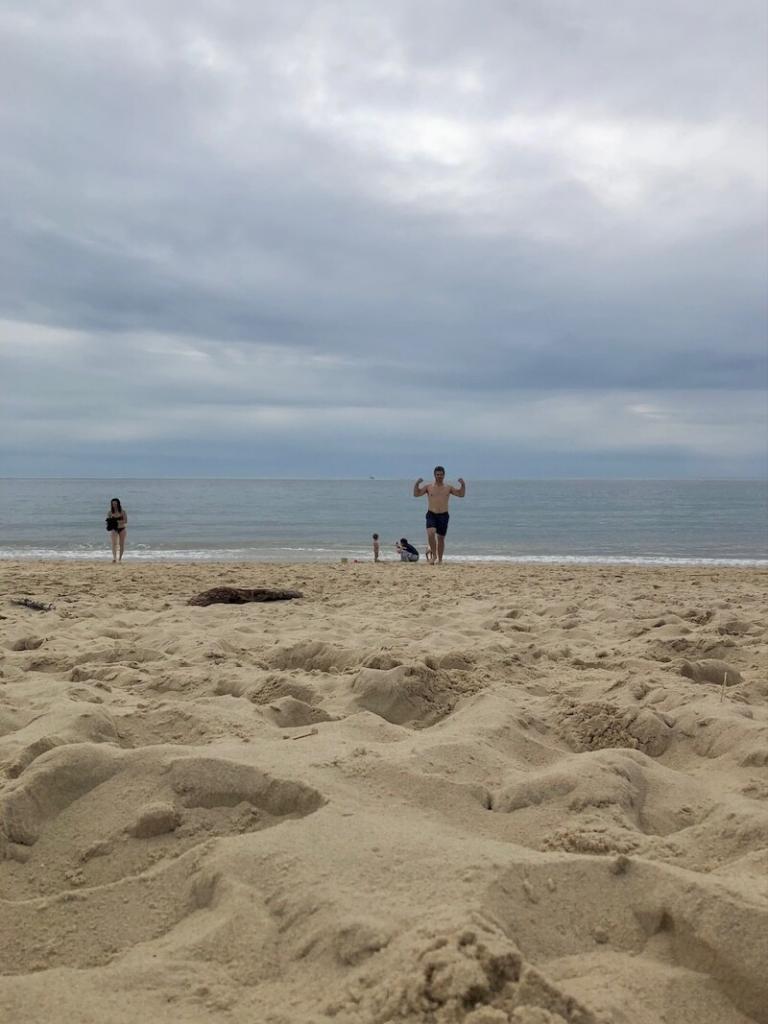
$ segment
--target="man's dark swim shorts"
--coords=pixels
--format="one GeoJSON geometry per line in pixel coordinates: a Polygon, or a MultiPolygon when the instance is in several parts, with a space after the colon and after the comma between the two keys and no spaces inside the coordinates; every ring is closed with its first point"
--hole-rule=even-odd
{"type": "Polygon", "coordinates": [[[429,510],[426,514],[426,529],[434,528],[439,536],[445,536],[447,532],[449,519],[449,513],[436,513],[429,510]]]}

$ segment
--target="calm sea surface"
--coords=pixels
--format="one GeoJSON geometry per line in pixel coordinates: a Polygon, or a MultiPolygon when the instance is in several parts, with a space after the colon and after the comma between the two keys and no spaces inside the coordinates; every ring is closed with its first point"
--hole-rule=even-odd
{"type": "MultiPolygon", "coordinates": [[[[369,558],[371,532],[379,532],[385,557],[394,557],[394,539],[404,535],[424,552],[426,500],[411,497],[412,481],[186,480],[0,479],[0,558],[111,558],[104,520],[110,497],[118,495],[129,514],[127,557],[140,560],[335,561],[340,557],[369,558]]],[[[761,481],[469,481],[466,499],[452,499],[446,553],[451,560],[510,561],[625,561],[639,563],[721,563],[768,564],[768,483],[761,481]]]]}

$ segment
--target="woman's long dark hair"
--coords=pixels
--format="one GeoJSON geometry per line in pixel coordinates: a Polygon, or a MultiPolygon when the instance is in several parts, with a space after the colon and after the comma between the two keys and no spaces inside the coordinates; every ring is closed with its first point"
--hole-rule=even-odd
{"type": "Polygon", "coordinates": [[[110,512],[115,512],[115,504],[117,507],[117,512],[122,513],[121,501],[117,498],[112,498],[110,505],[110,512]]]}

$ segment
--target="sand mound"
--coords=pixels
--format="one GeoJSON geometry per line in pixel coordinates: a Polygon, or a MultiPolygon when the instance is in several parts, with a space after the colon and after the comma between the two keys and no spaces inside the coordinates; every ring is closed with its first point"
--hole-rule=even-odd
{"type": "Polygon", "coordinates": [[[671,741],[673,733],[669,723],[662,714],[647,708],[624,708],[610,702],[590,702],[582,703],[571,701],[558,714],[559,729],[564,738],[574,750],[597,750],[614,747],[626,747],[640,750],[652,756],[658,756],[664,753],[671,741]]]}
{"type": "Polygon", "coordinates": [[[0,798],[0,835],[17,866],[10,881],[13,890],[56,892],[84,885],[102,885],[142,871],[163,857],[174,857],[209,837],[261,830],[284,819],[312,813],[324,803],[319,793],[304,784],[276,778],[254,767],[218,758],[172,756],[155,747],[152,753],[81,744],[58,748],[40,757],[0,798]],[[139,842],[156,836],[154,844],[139,842]]]}
{"type": "Polygon", "coordinates": [[[388,670],[362,669],[355,678],[351,686],[354,706],[373,712],[393,724],[425,727],[433,724],[451,712],[459,696],[453,688],[450,679],[444,674],[429,668],[423,662],[397,666],[388,670]]]}
{"type": "MultiPolygon", "coordinates": [[[[728,1008],[728,1020],[739,1021],[741,1012],[749,1020],[765,1021],[768,1002],[768,978],[756,967],[765,958],[768,942],[762,932],[766,909],[725,889],[700,882],[694,874],[628,857],[618,857],[607,861],[563,856],[533,865],[515,865],[501,872],[487,894],[488,913],[505,933],[513,934],[525,959],[538,959],[547,973],[568,958],[579,957],[584,971],[585,959],[603,953],[626,953],[639,960],[649,978],[659,978],[658,963],[696,972],[700,984],[714,981],[715,1008],[704,999],[697,1003],[697,1019],[720,1024],[719,1008],[728,1008]]],[[[593,986],[579,986],[582,998],[594,1012],[637,1008],[640,1017],[645,997],[638,1000],[635,971],[622,971],[615,974],[611,1008],[605,1005],[593,986]]],[[[669,1020],[678,1019],[673,991],[662,1012],[669,1020]]],[[[563,979],[557,987],[571,988],[563,979]]],[[[650,986],[650,999],[656,994],[650,986]]]]}
{"type": "Polygon", "coordinates": [[[470,653],[462,651],[450,651],[438,656],[429,656],[425,658],[425,662],[430,668],[448,670],[470,671],[474,668],[475,660],[470,653]]]}
{"type": "Polygon", "coordinates": [[[263,809],[271,815],[280,816],[309,814],[322,805],[323,799],[317,791],[300,783],[277,779],[251,766],[212,758],[182,758],[171,762],[168,779],[173,791],[178,794],[185,807],[227,807],[246,802],[263,809]]]}
{"type": "Polygon", "coordinates": [[[743,636],[748,634],[757,628],[753,623],[737,618],[731,618],[719,624],[717,628],[719,633],[730,636],[743,636]]]}
{"type": "Polygon", "coordinates": [[[281,728],[309,725],[321,722],[333,721],[332,716],[322,709],[290,696],[286,696],[273,701],[265,707],[265,715],[281,728]]]}
{"type": "Polygon", "coordinates": [[[247,691],[248,699],[257,704],[267,704],[283,697],[291,697],[309,704],[316,703],[318,698],[314,689],[310,686],[276,674],[270,674],[264,682],[252,688],[247,691]]]}
{"type": "Polygon", "coordinates": [[[642,761],[636,761],[627,754],[612,751],[607,754],[601,752],[578,758],[570,758],[549,769],[537,773],[531,778],[502,789],[493,801],[493,810],[507,813],[552,801],[567,796],[570,810],[580,811],[589,806],[600,807],[615,805],[629,811],[639,809],[646,788],[641,769],[642,761]]]}
{"type": "Polygon", "coordinates": [[[323,641],[315,640],[306,640],[277,650],[271,655],[270,662],[273,667],[284,670],[295,669],[328,673],[338,672],[358,663],[358,656],[352,652],[323,641]]]}
{"type": "Polygon", "coordinates": [[[524,962],[519,950],[491,921],[470,913],[463,922],[440,921],[415,927],[390,943],[363,975],[349,983],[345,998],[327,1007],[326,1013],[341,1023],[365,1021],[377,1024],[400,1021],[428,1024],[499,1024],[503,1022],[571,1022],[575,1024],[597,1024],[597,1019],[574,999],[561,992],[537,970],[524,962]]]}
{"type": "Polygon", "coordinates": [[[8,646],[11,651],[25,651],[36,650],[40,648],[44,642],[42,638],[31,636],[25,636],[10,642],[8,646]]]}
{"type": "Polygon", "coordinates": [[[734,686],[743,683],[741,673],[730,664],[716,659],[711,659],[692,662],[684,661],[680,669],[680,674],[698,683],[710,683],[718,685],[734,686]]]}
{"type": "Polygon", "coordinates": [[[361,667],[382,670],[388,670],[398,667],[402,662],[397,658],[386,652],[374,651],[363,659],[361,663],[361,667]]]}
{"type": "Polygon", "coordinates": [[[37,841],[47,821],[116,773],[120,765],[120,753],[114,749],[88,744],[78,744],[54,749],[40,756],[16,783],[8,787],[0,800],[0,833],[13,843],[32,845],[37,841]]]}
{"type": "MultiPolygon", "coordinates": [[[[531,772],[528,777],[502,788],[492,798],[492,810],[504,813],[539,810],[536,816],[527,815],[528,823],[539,821],[541,829],[567,818],[571,823],[567,831],[561,828],[554,835],[561,836],[583,833],[586,820],[588,833],[605,832],[607,826],[614,836],[617,825],[623,834],[627,829],[646,835],[667,836],[694,825],[710,813],[712,806],[701,787],[656,763],[645,755],[629,750],[603,750],[570,757],[547,769],[531,772]]],[[[639,846],[632,836],[623,835],[618,847],[606,847],[625,851],[639,846]]],[[[547,837],[545,844],[551,848],[565,848],[564,844],[547,837]]],[[[605,852],[602,848],[582,852],[605,852]]]]}
{"type": "Polygon", "coordinates": [[[700,757],[736,759],[740,765],[759,767],[768,763],[768,725],[763,716],[756,717],[751,709],[725,703],[700,706],[688,706],[675,713],[675,734],[689,739],[692,750],[700,757]]]}
{"type": "Polygon", "coordinates": [[[114,719],[107,711],[87,703],[71,702],[54,711],[48,712],[34,718],[26,725],[13,731],[7,738],[0,740],[0,763],[9,778],[16,778],[39,756],[56,747],[74,743],[91,742],[117,742],[118,735],[114,719]]]}
{"type": "MultiPolygon", "coordinates": [[[[18,883],[0,902],[0,970],[5,975],[0,991],[0,1009],[20,1008],[19,987],[12,987],[10,975],[19,975],[18,984],[28,972],[42,972],[44,987],[38,1002],[28,997],[34,993],[34,984],[22,986],[27,993],[21,1019],[50,1020],[51,988],[56,994],[57,1007],[69,1005],[69,1013],[62,1012],[61,1019],[87,1019],[86,1006],[93,1000],[104,1000],[103,984],[94,984],[90,993],[87,976],[79,974],[89,968],[102,970],[126,951],[167,934],[194,909],[194,892],[190,881],[202,850],[201,846],[177,857],[164,859],[141,874],[128,873],[114,881],[92,886],[83,881],[89,866],[105,864],[115,856],[115,848],[107,844],[91,848],[91,860],[72,864],[59,892],[46,884],[42,870],[40,884],[24,884],[24,878],[35,867],[6,861],[3,867],[18,883]],[[56,968],[77,968],[60,981],[56,968]],[[28,898],[18,898],[29,888],[28,898]]],[[[135,1018],[137,1000],[151,999],[153,985],[146,976],[135,979],[140,988],[134,989],[127,1000],[123,985],[115,984],[124,1006],[116,1005],[111,1020],[123,1014],[125,1022],[135,1018]]],[[[162,839],[128,840],[136,844],[159,843],[162,839]]]]}

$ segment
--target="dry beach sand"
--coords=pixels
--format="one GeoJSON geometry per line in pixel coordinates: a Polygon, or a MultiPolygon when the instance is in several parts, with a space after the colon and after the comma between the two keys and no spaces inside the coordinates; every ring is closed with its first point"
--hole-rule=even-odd
{"type": "Polygon", "coordinates": [[[19,1024],[47,1021],[255,1022],[262,1024],[380,1024],[384,1022],[718,1024],[768,1020],[768,648],[765,574],[755,570],[687,568],[378,565],[135,565],[103,564],[1,564],[0,789],[0,1018],[19,1024]],[[291,587],[305,595],[293,602],[190,608],[188,597],[215,585],[291,587]],[[54,606],[39,612],[11,602],[25,596],[54,606]]]}

